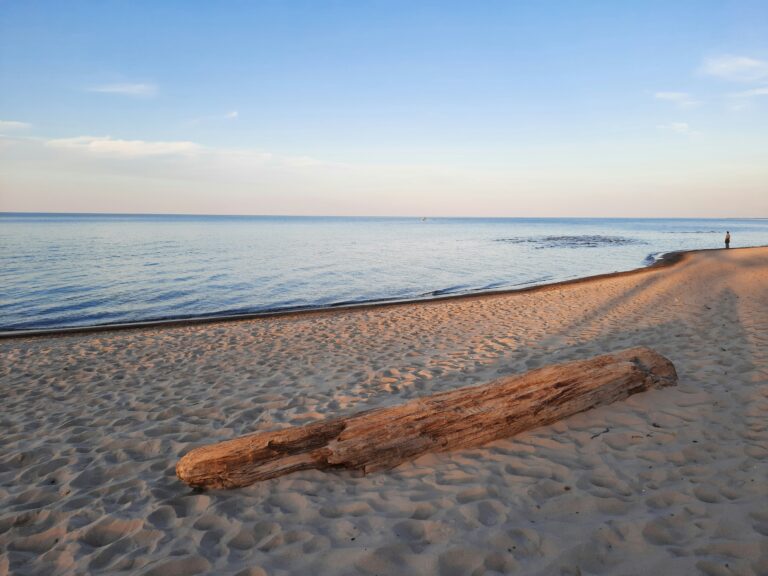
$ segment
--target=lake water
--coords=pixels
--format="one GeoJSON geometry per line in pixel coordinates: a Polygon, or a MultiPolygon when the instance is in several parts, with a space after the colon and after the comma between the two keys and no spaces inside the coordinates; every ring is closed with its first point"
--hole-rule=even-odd
{"type": "Polygon", "coordinates": [[[436,297],[442,295],[516,288],[645,266],[662,253],[679,250],[722,247],[725,230],[731,230],[732,247],[768,244],[768,220],[654,219],[475,219],[250,217],[14,214],[0,214],[0,331],[64,327],[329,306],[345,303],[436,297]]]}

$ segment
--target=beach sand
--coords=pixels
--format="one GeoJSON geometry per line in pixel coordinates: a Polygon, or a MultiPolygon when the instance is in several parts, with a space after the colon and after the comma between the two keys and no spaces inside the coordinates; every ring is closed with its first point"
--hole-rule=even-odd
{"type": "Polygon", "coordinates": [[[193,574],[441,574],[649,574],[768,575],[768,248],[693,252],[672,266],[527,292],[209,324],[0,340],[1,423],[0,464],[0,574],[138,573],[166,576],[193,574]],[[300,424],[493,379],[497,376],[640,345],[652,347],[674,361],[681,381],[677,387],[644,393],[481,448],[424,456],[390,471],[361,477],[349,472],[301,472],[238,490],[195,493],[175,478],[176,459],[193,447],[254,431],[300,424]]]}

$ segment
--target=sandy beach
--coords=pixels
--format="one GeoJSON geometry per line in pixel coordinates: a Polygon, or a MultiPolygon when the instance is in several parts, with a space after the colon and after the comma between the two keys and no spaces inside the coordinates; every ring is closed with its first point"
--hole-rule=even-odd
{"type": "Polygon", "coordinates": [[[768,247],[695,252],[666,267],[524,292],[216,323],[0,340],[1,423],[0,462],[0,574],[229,574],[236,575],[475,574],[768,575],[768,247]],[[177,459],[194,447],[251,432],[301,424],[472,384],[558,362],[589,357],[634,346],[650,346],[673,361],[680,377],[679,386],[644,393],[481,448],[425,456],[392,470],[362,477],[348,472],[305,471],[232,491],[193,492],[174,476],[177,459]]]}

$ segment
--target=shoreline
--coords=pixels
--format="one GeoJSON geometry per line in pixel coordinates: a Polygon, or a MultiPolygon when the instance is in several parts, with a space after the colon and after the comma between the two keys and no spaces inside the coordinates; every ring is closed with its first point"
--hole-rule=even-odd
{"type": "MultiPolygon", "coordinates": [[[[186,317],[172,317],[154,320],[82,326],[42,328],[0,331],[0,340],[33,337],[53,337],[100,332],[146,329],[235,322],[265,318],[276,318],[322,314],[355,310],[364,310],[403,305],[422,304],[452,300],[490,297],[549,290],[572,285],[597,281],[609,278],[646,273],[682,262],[688,255],[697,253],[724,249],[722,248],[664,252],[651,264],[629,270],[605,273],[518,288],[506,288],[498,290],[478,291],[401,299],[384,299],[296,308],[285,308],[238,314],[209,315],[186,317]]],[[[732,248],[729,250],[749,250],[766,246],[751,246],[747,247],[732,248]]]]}

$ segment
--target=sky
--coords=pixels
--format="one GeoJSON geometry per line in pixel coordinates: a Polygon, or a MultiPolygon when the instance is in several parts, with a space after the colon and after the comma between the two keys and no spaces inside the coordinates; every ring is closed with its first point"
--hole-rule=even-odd
{"type": "Polygon", "coordinates": [[[364,1],[70,1],[0,0],[0,211],[221,214],[561,217],[768,217],[768,1],[480,1],[476,2],[364,1]]]}

